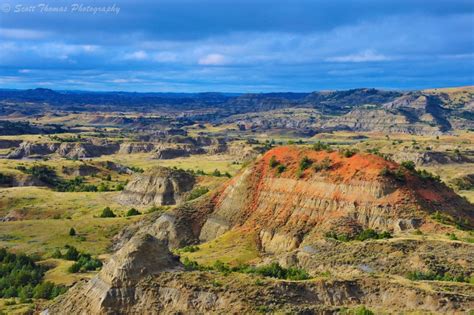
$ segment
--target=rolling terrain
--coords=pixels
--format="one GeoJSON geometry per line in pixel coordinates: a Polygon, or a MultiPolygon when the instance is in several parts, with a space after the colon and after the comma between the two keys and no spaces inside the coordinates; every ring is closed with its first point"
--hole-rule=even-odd
{"type": "Polygon", "coordinates": [[[388,91],[368,89],[298,93],[231,94],[219,93],[111,93],[42,90],[0,90],[0,246],[8,250],[6,265],[13,254],[29,256],[42,274],[34,288],[19,286],[13,291],[0,280],[0,309],[8,313],[90,314],[143,313],[319,313],[362,314],[391,312],[444,314],[467,313],[474,308],[473,265],[474,179],[473,87],[410,91],[388,91]]]}

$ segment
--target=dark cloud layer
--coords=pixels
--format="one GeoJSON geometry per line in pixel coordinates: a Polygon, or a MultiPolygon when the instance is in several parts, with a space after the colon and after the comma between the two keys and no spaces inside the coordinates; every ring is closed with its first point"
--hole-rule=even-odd
{"type": "Polygon", "coordinates": [[[390,0],[356,1],[281,1],[178,0],[170,1],[12,1],[0,2],[0,85],[7,88],[23,88],[40,86],[67,89],[150,91],[279,91],[283,90],[304,91],[368,86],[405,89],[441,86],[472,85],[474,81],[474,5],[472,1],[394,1],[390,0]]]}

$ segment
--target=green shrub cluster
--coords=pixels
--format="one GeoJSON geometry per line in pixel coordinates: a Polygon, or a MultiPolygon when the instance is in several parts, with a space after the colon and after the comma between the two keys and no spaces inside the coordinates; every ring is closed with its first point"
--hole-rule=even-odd
{"type": "Polygon", "coordinates": [[[462,282],[469,282],[472,280],[468,277],[463,276],[465,275],[454,275],[447,273],[424,272],[420,271],[412,271],[414,272],[409,272],[406,276],[409,280],[416,281],[424,280],[435,281],[433,280],[439,281],[462,282]]]}
{"type": "Polygon", "coordinates": [[[322,142],[320,141],[318,141],[318,142],[314,144],[312,148],[316,151],[325,151],[330,152],[332,150],[330,145],[322,142]]]}
{"type": "Polygon", "coordinates": [[[353,240],[363,241],[371,239],[387,239],[392,237],[392,235],[387,231],[380,232],[380,233],[372,229],[366,229],[357,234],[357,235],[339,234],[334,231],[329,231],[325,233],[325,237],[334,239],[345,242],[353,240]]]}
{"type": "Polygon", "coordinates": [[[131,166],[127,168],[134,172],[141,173],[145,172],[144,171],[144,169],[139,167],[134,166],[131,166]]]}
{"type": "Polygon", "coordinates": [[[188,202],[189,201],[196,199],[209,192],[209,190],[208,188],[203,186],[198,186],[200,187],[197,187],[192,190],[187,198],[188,202]]]}
{"type": "Polygon", "coordinates": [[[307,157],[305,156],[300,160],[299,165],[299,170],[302,171],[303,171],[309,168],[313,163],[313,161],[307,157]]]}
{"type": "Polygon", "coordinates": [[[22,254],[17,255],[9,252],[4,248],[0,250],[0,298],[20,297],[21,302],[27,302],[32,298],[51,299],[65,292],[66,288],[62,286],[57,286],[50,282],[42,282],[46,268],[42,266],[37,265],[32,258],[26,255],[22,254]]]}
{"type": "MultiPolygon", "coordinates": [[[[452,182],[455,187],[459,190],[474,190],[474,183],[464,178],[457,178],[452,181],[452,182]]],[[[0,185],[1,183],[1,175],[0,177],[0,185]]]]}
{"type": "Polygon", "coordinates": [[[270,158],[269,165],[272,168],[278,167],[277,166],[280,164],[279,161],[277,161],[276,157],[274,155],[270,158]]]}
{"type": "Polygon", "coordinates": [[[226,274],[233,272],[260,275],[266,277],[270,277],[279,279],[292,280],[306,280],[310,278],[309,274],[305,270],[297,268],[289,267],[291,268],[285,268],[275,262],[270,264],[256,267],[248,265],[241,265],[233,267],[229,266],[229,265],[218,260],[211,267],[201,266],[197,262],[189,260],[186,256],[183,261],[186,270],[198,270],[207,271],[212,270],[220,272],[226,274]]]}
{"type": "Polygon", "coordinates": [[[279,174],[283,173],[286,169],[286,166],[285,166],[281,164],[279,165],[278,165],[276,169],[278,174],[279,174]]]}
{"type": "Polygon", "coordinates": [[[30,175],[35,178],[46,184],[51,186],[55,186],[58,182],[58,178],[54,169],[50,167],[45,165],[36,164],[30,167],[26,167],[22,165],[16,167],[16,169],[21,171],[26,174],[30,175]]]}
{"type": "Polygon", "coordinates": [[[139,215],[143,214],[142,213],[136,209],[134,208],[132,208],[128,210],[126,214],[126,217],[134,216],[139,215]]]}
{"type": "Polygon", "coordinates": [[[372,315],[376,314],[364,306],[363,305],[352,309],[344,308],[340,309],[338,313],[338,314],[345,315],[372,315]]]}
{"type": "Polygon", "coordinates": [[[392,170],[386,167],[382,168],[380,172],[380,175],[386,177],[390,177],[398,181],[402,182],[406,181],[405,180],[404,168],[400,166],[396,170],[392,170]]]}
{"type": "Polygon", "coordinates": [[[276,169],[276,172],[279,174],[283,173],[286,169],[286,167],[277,160],[275,156],[273,156],[270,158],[269,165],[270,167],[276,169]]]}
{"type": "Polygon", "coordinates": [[[61,192],[94,192],[98,191],[98,189],[96,185],[88,184],[84,183],[84,178],[80,176],[78,176],[73,179],[69,180],[61,180],[63,181],[58,180],[55,185],[56,190],[60,191],[61,192]]]}
{"type": "Polygon", "coordinates": [[[344,157],[349,158],[355,155],[358,151],[357,149],[347,148],[344,149],[339,152],[344,156],[344,157]]]}
{"type": "Polygon", "coordinates": [[[199,247],[195,245],[188,245],[190,246],[186,246],[178,250],[181,252],[195,252],[199,250],[199,247]]]}
{"type": "Polygon", "coordinates": [[[73,261],[76,262],[68,268],[69,273],[74,273],[92,271],[100,269],[102,267],[102,263],[99,259],[93,258],[89,253],[83,253],[79,252],[76,248],[72,246],[66,245],[65,247],[66,251],[64,254],[58,249],[54,252],[52,256],[53,258],[62,259],[73,261]]]}
{"type": "Polygon", "coordinates": [[[412,161],[402,161],[400,165],[408,170],[413,171],[415,171],[415,163],[412,161]]]}

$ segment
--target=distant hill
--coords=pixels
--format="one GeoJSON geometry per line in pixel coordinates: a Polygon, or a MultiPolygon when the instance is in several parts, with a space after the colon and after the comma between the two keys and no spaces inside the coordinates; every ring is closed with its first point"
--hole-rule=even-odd
{"type": "MultiPolygon", "coordinates": [[[[306,93],[272,93],[250,94],[200,93],[148,93],[57,91],[42,88],[30,90],[0,90],[0,117],[43,115],[47,112],[134,112],[139,113],[168,112],[178,116],[185,110],[188,119],[199,121],[235,123],[255,130],[272,128],[275,117],[271,111],[280,110],[311,109],[315,114],[298,122],[299,128],[311,129],[315,132],[339,130],[358,131],[397,132],[416,134],[439,134],[457,129],[467,130],[474,129],[474,87],[456,88],[401,92],[362,88],[342,91],[329,91],[306,93]],[[252,114],[250,118],[244,115],[252,114]]],[[[279,128],[294,128],[293,114],[290,110],[285,117],[279,116],[278,121],[279,128]],[[282,119],[289,125],[281,124],[282,119]]]]}

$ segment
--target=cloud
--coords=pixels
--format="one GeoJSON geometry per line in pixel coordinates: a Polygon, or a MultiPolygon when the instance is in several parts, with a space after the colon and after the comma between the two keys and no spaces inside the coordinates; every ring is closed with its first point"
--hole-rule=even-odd
{"type": "Polygon", "coordinates": [[[145,51],[141,50],[137,51],[135,51],[131,53],[126,54],[124,57],[125,60],[136,60],[140,61],[143,60],[148,59],[148,55],[145,51]]]}
{"type": "Polygon", "coordinates": [[[0,37],[11,39],[20,40],[34,40],[46,38],[52,34],[50,32],[46,32],[29,29],[4,28],[0,28],[0,37]]]}
{"type": "Polygon", "coordinates": [[[386,56],[382,54],[379,54],[371,50],[366,50],[355,54],[333,57],[329,57],[325,59],[326,61],[333,62],[373,62],[386,61],[393,60],[393,58],[391,57],[386,56]]]}
{"type": "Polygon", "coordinates": [[[209,54],[203,57],[198,60],[198,64],[203,65],[210,65],[214,66],[223,65],[227,63],[226,57],[223,55],[216,53],[211,53],[213,54],[209,54]]]}
{"type": "MultiPolygon", "coordinates": [[[[337,1],[301,0],[291,4],[287,0],[235,1],[229,11],[230,0],[203,0],[199,6],[190,6],[188,0],[161,0],[157,3],[141,0],[137,3],[124,0],[115,0],[121,11],[116,15],[40,14],[3,14],[0,31],[0,76],[17,76],[21,79],[5,86],[13,88],[33,87],[40,82],[54,82],[55,86],[67,89],[106,89],[198,91],[209,90],[234,91],[290,90],[301,91],[369,86],[396,88],[401,87],[432,86],[441,84],[458,85],[473,85],[474,52],[472,29],[474,22],[474,8],[471,0],[433,1],[428,7],[425,0],[394,0],[374,1],[344,0],[337,1]],[[21,71],[32,69],[30,73],[21,71]]],[[[34,4],[34,0],[22,0],[23,4],[34,4]]],[[[12,5],[20,0],[9,0],[12,5]]],[[[85,4],[94,0],[84,0],[85,4]]]]}

